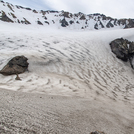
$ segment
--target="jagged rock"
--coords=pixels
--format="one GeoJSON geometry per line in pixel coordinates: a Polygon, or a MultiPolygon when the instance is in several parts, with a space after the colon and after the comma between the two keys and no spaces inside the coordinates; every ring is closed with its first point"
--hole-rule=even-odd
{"type": "Polygon", "coordinates": [[[82,15],[80,18],[80,20],[85,20],[85,18],[86,20],[85,15],[82,15]]]}
{"type": "Polygon", "coordinates": [[[111,19],[107,24],[106,27],[108,28],[113,27],[115,26],[111,23],[111,19]]]}
{"type": "Polygon", "coordinates": [[[17,22],[20,23],[20,21],[21,20],[17,19],[17,22]]]}
{"type": "Polygon", "coordinates": [[[47,11],[40,10],[42,11],[40,12],[44,15],[45,15],[47,11]]]}
{"type": "Polygon", "coordinates": [[[100,20],[101,29],[102,28],[104,28],[104,26],[100,20]]]}
{"type": "Polygon", "coordinates": [[[12,12],[11,14],[13,18],[17,18],[12,12]]]}
{"type": "Polygon", "coordinates": [[[14,12],[14,11],[10,5],[11,4],[7,4],[7,6],[8,6],[10,10],[14,12]]]}
{"type": "Polygon", "coordinates": [[[98,30],[98,25],[97,22],[94,26],[95,29],[98,30]]]}
{"type": "Polygon", "coordinates": [[[68,22],[71,24],[73,24],[75,22],[71,20],[71,21],[68,22]]]}
{"type": "Polygon", "coordinates": [[[118,22],[119,25],[126,25],[126,19],[119,19],[118,22]]]}
{"type": "Polygon", "coordinates": [[[126,49],[127,46],[126,45],[128,44],[127,40],[122,39],[124,38],[118,38],[120,39],[116,39],[111,42],[110,45],[112,51],[117,57],[118,58],[124,60],[122,61],[127,61],[128,59],[127,57],[128,51],[127,47],[126,49]]]}
{"type": "Polygon", "coordinates": [[[125,29],[128,28],[134,28],[134,19],[130,19],[126,20],[129,22],[125,25],[125,29]]]}
{"type": "Polygon", "coordinates": [[[65,17],[62,21],[61,19],[61,26],[64,27],[68,26],[69,25],[67,21],[66,22],[65,17]]]}
{"type": "Polygon", "coordinates": [[[24,7],[20,6],[18,6],[22,9],[26,9],[24,7]]]}
{"type": "Polygon", "coordinates": [[[0,20],[7,22],[12,22],[13,24],[13,21],[6,15],[4,11],[2,11],[2,17],[1,15],[0,20]]]}
{"type": "Polygon", "coordinates": [[[31,24],[27,19],[23,18],[25,20],[21,20],[21,23],[24,24],[31,24]]]}
{"type": "Polygon", "coordinates": [[[33,12],[35,13],[39,13],[34,9],[33,12]]]}
{"type": "Polygon", "coordinates": [[[117,26],[117,19],[114,20],[114,25],[117,26]]]}
{"type": "Polygon", "coordinates": [[[58,13],[58,11],[50,10],[49,10],[46,12],[53,13],[58,13]]]}
{"type": "Polygon", "coordinates": [[[106,20],[107,18],[104,14],[102,17],[102,20],[106,20]]]}
{"type": "Polygon", "coordinates": [[[118,38],[118,39],[113,40],[110,44],[111,49],[114,54],[116,55],[116,57],[122,60],[127,62],[129,60],[131,66],[133,69],[132,59],[133,61],[134,53],[134,42],[131,42],[127,40],[122,38],[118,38]]]}
{"type": "Polygon", "coordinates": [[[38,20],[37,22],[39,25],[43,25],[41,21],[38,20]]]}
{"type": "Polygon", "coordinates": [[[47,20],[47,18],[48,17],[44,16],[44,19],[47,20]]]}
{"type": "Polygon", "coordinates": [[[80,12],[76,14],[73,15],[76,17],[80,17],[84,15],[84,14],[80,12]]]}
{"type": "Polygon", "coordinates": [[[52,20],[53,24],[55,24],[55,22],[56,21],[52,20]]]}
{"type": "Polygon", "coordinates": [[[27,70],[28,70],[28,65],[30,64],[26,61],[29,60],[24,56],[17,56],[13,58],[7,63],[8,64],[4,66],[4,67],[0,72],[1,74],[6,75],[18,74],[23,73],[27,70]]]}
{"type": "Polygon", "coordinates": [[[94,132],[89,133],[91,134],[106,134],[104,132],[96,131],[94,132]]]}
{"type": "Polygon", "coordinates": [[[79,24],[80,24],[78,20],[76,23],[79,24]]]}
{"type": "Polygon", "coordinates": [[[24,8],[27,10],[33,10],[30,8],[24,8]]]}
{"type": "Polygon", "coordinates": [[[45,23],[49,25],[49,22],[48,21],[44,21],[45,23]]]}
{"type": "Polygon", "coordinates": [[[61,17],[62,16],[63,16],[67,18],[70,18],[70,13],[68,12],[62,11],[61,17]]]}

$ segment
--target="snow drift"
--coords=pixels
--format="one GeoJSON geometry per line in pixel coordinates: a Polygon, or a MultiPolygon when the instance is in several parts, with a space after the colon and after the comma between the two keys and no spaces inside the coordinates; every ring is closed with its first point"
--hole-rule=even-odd
{"type": "Polygon", "coordinates": [[[103,99],[108,98],[115,100],[119,100],[134,103],[134,86],[133,82],[134,76],[134,72],[131,68],[129,64],[117,59],[111,51],[109,44],[114,39],[122,37],[134,42],[134,29],[130,29],[124,30],[122,29],[118,30],[92,31],[82,32],[74,30],[74,31],[43,28],[40,26],[35,27],[31,26],[13,24],[9,24],[2,22],[0,24],[1,33],[0,36],[0,46],[1,50],[0,65],[0,69],[13,57],[19,55],[23,55],[28,58],[29,66],[29,72],[19,75],[22,81],[16,81],[14,75],[10,76],[6,76],[0,75],[0,88],[14,90],[14,91],[33,92],[49,94],[57,95],[74,96],[78,96],[88,98],[99,98],[103,99]]]}

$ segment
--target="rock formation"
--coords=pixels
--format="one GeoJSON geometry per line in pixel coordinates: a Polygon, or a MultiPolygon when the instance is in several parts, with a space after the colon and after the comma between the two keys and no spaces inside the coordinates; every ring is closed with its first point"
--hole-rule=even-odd
{"type": "Polygon", "coordinates": [[[28,70],[28,65],[30,64],[26,61],[29,60],[24,56],[17,56],[13,58],[6,64],[8,65],[4,65],[6,66],[0,71],[1,74],[6,75],[18,74],[23,73],[27,70],[28,70]]]}
{"type": "Polygon", "coordinates": [[[62,21],[61,19],[61,26],[64,27],[68,26],[68,22],[65,20],[65,17],[62,21]]]}
{"type": "Polygon", "coordinates": [[[110,43],[110,46],[112,51],[116,56],[118,58],[122,60],[127,62],[128,61],[129,61],[132,68],[134,68],[132,62],[134,55],[134,42],[128,41],[127,39],[119,38],[114,40],[110,43]]]}
{"type": "Polygon", "coordinates": [[[4,21],[5,22],[9,22],[13,23],[13,21],[8,17],[4,11],[2,11],[2,16],[1,14],[0,20],[4,21]]]}

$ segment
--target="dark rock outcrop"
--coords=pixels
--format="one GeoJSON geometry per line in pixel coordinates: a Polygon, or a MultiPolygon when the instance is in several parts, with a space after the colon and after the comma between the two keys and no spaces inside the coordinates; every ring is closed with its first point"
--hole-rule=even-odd
{"type": "Polygon", "coordinates": [[[25,20],[21,20],[21,23],[24,24],[31,24],[26,18],[22,18],[25,20]]]}
{"type": "Polygon", "coordinates": [[[71,16],[69,12],[62,11],[62,13],[63,14],[59,15],[67,18],[71,18],[69,17],[71,16]]]}
{"type": "Polygon", "coordinates": [[[4,67],[0,72],[1,74],[6,75],[10,75],[24,73],[27,69],[28,71],[28,66],[30,64],[26,61],[29,60],[24,56],[17,56],[13,58],[7,63],[8,64],[4,66],[4,67]]]}
{"type": "Polygon", "coordinates": [[[78,20],[76,23],[79,24],[80,24],[78,20]]]}
{"type": "Polygon", "coordinates": [[[101,21],[97,21],[99,22],[94,25],[94,29],[98,30],[99,29],[104,28],[104,26],[101,21]]]}
{"type": "Polygon", "coordinates": [[[114,24],[116,27],[118,22],[116,18],[114,21],[114,24]]]}
{"type": "Polygon", "coordinates": [[[45,23],[49,25],[49,22],[48,21],[44,21],[45,23]]]}
{"type": "Polygon", "coordinates": [[[17,17],[12,13],[11,12],[12,17],[16,19],[17,17]]]}
{"type": "MultiPolygon", "coordinates": [[[[12,11],[14,12],[14,11],[10,4],[7,4],[8,8],[12,11]]],[[[12,6],[13,6],[13,5],[12,4],[12,6]]]]}
{"type": "Polygon", "coordinates": [[[85,20],[86,19],[85,15],[82,15],[80,18],[80,20],[85,20]]]}
{"type": "Polygon", "coordinates": [[[126,20],[128,19],[119,19],[118,22],[119,25],[126,25],[126,20]]]}
{"type": "Polygon", "coordinates": [[[68,26],[69,25],[67,21],[66,22],[65,17],[62,21],[61,19],[61,26],[64,27],[68,26]]]}
{"type": "Polygon", "coordinates": [[[115,26],[111,23],[111,19],[107,24],[106,27],[109,28],[113,27],[115,26]]]}
{"type": "Polygon", "coordinates": [[[20,21],[21,20],[17,19],[17,22],[20,23],[20,21]]]}
{"type": "Polygon", "coordinates": [[[30,8],[24,8],[27,10],[33,10],[30,8]]]}
{"type": "Polygon", "coordinates": [[[68,22],[71,24],[73,24],[75,22],[71,20],[71,21],[68,22]]]}
{"type": "Polygon", "coordinates": [[[48,17],[44,16],[44,19],[47,20],[47,18],[48,17]]]}
{"type": "Polygon", "coordinates": [[[6,15],[4,11],[2,11],[2,16],[0,16],[0,20],[7,22],[9,22],[13,23],[13,21],[6,15]]]}
{"type": "Polygon", "coordinates": [[[98,25],[97,22],[94,26],[95,29],[98,30],[98,25]]]}
{"type": "Polygon", "coordinates": [[[38,20],[37,22],[39,25],[43,25],[43,23],[42,22],[38,20]]]}
{"type": "Polygon", "coordinates": [[[46,11],[41,10],[42,15],[45,15],[46,13],[46,11]]]}
{"type": "Polygon", "coordinates": [[[100,20],[101,29],[102,28],[104,28],[104,26],[100,20]]]}
{"type": "Polygon", "coordinates": [[[129,61],[132,68],[134,68],[132,62],[134,55],[134,42],[128,41],[127,39],[119,38],[114,40],[110,43],[110,45],[111,49],[114,54],[116,55],[116,57],[126,62],[129,61]]]}
{"type": "Polygon", "coordinates": [[[126,20],[129,22],[125,25],[125,29],[128,28],[134,28],[134,19],[130,19],[126,20]]]}
{"type": "Polygon", "coordinates": [[[33,12],[35,13],[39,13],[34,9],[33,12]]]}
{"type": "Polygon", "coordinates": [[[58,11],[50,10],[48,10],[48,12],[53,13],[58,13],[58,11]]]}
{"type": "Polygon", "coordinates": [[[53,24],[55,24],[55,22],[56,21],[52,20],[53,24]]]}

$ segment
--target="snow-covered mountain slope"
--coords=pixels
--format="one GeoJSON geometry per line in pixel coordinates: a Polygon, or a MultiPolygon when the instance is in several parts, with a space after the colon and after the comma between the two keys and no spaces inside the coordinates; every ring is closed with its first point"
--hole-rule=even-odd
{"type": "Polygon", "coordinates": [[[130,28],[134,27],[134,19],[116,19],[109,17],[106,16],[102,14],[91,14],[87,15],[82,13],[78,13],[74,14],[68,12],[62,11],[46,11],[40,10],[42,11],[37,11],[33,9],[27,8],[25,8],[21,6],[12,5],[12,4],[6,2],[0,1],[0,20],[5,22],[18,23],[27,24],[38,25],[42,25],[45,27],[49,27],[47,26],[61,28],[61,27],[65,27],[69,29],[85,29],[90,30],[99,29],[116,28],[120,29],[125,28],[130,28]]]}
{"type": "Polygon", "coordinates": [[[15,79],[15,75],[10,76],[6,76],[0,75],[0,88],[26,92],[33,92],[58,95],[77,96],[88,98],[99,98],[104,99],[109,98],[114,100],[118,100],[134,103],[134,85],[133,81],[134,77],[134,72],[131,68],[129,64],[117,59],[111,51],[109,44],[113,39],[121,37],[125,38],[129,40],[134,41],[134,29],[125,29],[98,31],[84,31],[84,32],[65,30],[58,30],[53,28],[49,29],[38,25],[37,27],[30,26],[24,25],[1,22],[0,25],[0,46],[1,50],[0,65],[1,70],[7,62],[13,57],[19,55],[23,55],[28,58],[29,66],[29,71],[19,75],[22,80],[17,82],[15,79]]]}

